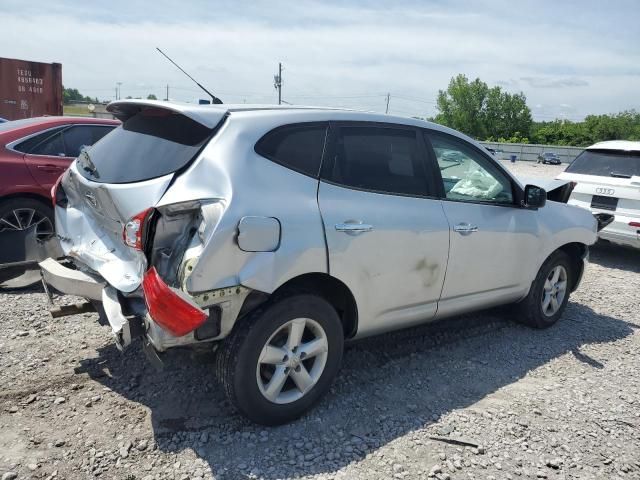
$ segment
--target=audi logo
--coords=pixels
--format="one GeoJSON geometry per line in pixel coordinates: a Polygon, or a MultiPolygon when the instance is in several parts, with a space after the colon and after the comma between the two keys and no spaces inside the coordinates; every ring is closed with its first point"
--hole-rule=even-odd
{"type": "Polygon", "coordinates": [[[600,188],[596,188],[596,193],[606,195],[613,195],[615,192],[615,190],[610,188],[602,188],[598,187],[600,188]]]}

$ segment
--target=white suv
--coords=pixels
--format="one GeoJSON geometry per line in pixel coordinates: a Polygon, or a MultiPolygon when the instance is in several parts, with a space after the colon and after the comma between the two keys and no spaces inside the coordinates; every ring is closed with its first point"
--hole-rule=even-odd
{"type": "Polygon", "coordinates": [[[613,213],[616,217],[611,224],[599,232],[599,237],[617,244],[640,248],[640,141],[607,141],[594,144],[581,153],[558,178],[574,182],[575,186],[568,203],[581,207],[596,213],[613,213]]]}

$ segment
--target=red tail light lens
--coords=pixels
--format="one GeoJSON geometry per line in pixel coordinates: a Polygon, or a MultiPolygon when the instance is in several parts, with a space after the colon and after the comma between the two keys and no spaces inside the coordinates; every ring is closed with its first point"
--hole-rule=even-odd
{"type": "Polygon", "coordinates": [[[640,222],[631,221],[633,222],[629,222],[629,226],[633,227],[640,228],[640,222]]]}
{"type": "Polygon", "coordinates": [[[51,189],[51,196],[54,209],[56,205],[63,207],[67,207],[67,202],[66,195],[62,189],[61,184],[62,178],[64,174],[60,175],[51,189]]]}
{"type": "Polygon", "coordinates": [[[179,292],[165,284],[153,266],[145,275],[142,283],[145,301],[149,314],[155,322],[175,336],[182,336],[194,330],[203,324],[209,316],[179,292]]]}
{"type": "Polygon", "coordinates": [[[152,207],[139,213],[130,219],[125,225],[123,229],[123,240],[126,245],[135,249],[142,251],[144,247],[143,243],[144,243],[145,230],[149,219],[154,210],[152,207]]]}

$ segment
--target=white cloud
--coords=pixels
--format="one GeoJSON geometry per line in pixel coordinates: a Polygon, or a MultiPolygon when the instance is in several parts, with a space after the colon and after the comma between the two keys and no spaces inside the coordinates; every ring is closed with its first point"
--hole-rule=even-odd
{"type": "Polygon", "coordinates": [[[154,49],[159,45],[198,80],[227,102],[274,102],[277,98],[272,84],[278,61],[284,62],[284,98],[295,103],[329,104],[382,111],[386,92],[392,92],[391,111],[404,115],[433,115],[437,90],[446,88],[450,78],[460,72],[526,95],[530,105],[545,104],[545,117],[561,112],[560,103],[576,105],[575,117],[590,113],[612,112],[635,106],[640,71],[633,70],[640,60],[638,29],[623,34],[635,36],[636,42],[621,42],[616,32],[594,34],[593,28],[580,28],[568,16],[566,25],[546,8],[547,16],[495,15],[500,4],[468,5],[458,2],[432,7],[422,3],[406,3],[392,9],[374,2],[353,6],[307,2],[259,2],[243,9],[233,4],[155,2],[152,14],[147,6],[108,3],[85,11],[63,1],[55,7],[35,1],[9,3],[0,9],[3,38],[16,39],[0,48],[0,55],[63,64],[63,82],[91,96],[111,98],[117,81],[122,82],[122,94],[136,96],[151,93],[163,98],[165,85],[169,84],[171,98],[192,101],[205,96],[154,49]]]}

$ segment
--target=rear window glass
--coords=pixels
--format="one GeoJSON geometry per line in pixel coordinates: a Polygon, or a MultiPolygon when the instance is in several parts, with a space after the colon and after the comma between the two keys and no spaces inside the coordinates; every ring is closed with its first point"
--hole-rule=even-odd
{"type": "Polygon", "coordinates": [[[212,130],[185,116],[162,109],[153,108],[144,110],[134,115],[92,147],[83,151],[78,158],[77,168],[85,178],[102,183],[130,183],[163,176],[181,169],[191,161],[212,134],[212,130]]]}
{"type": "Polygon", "coordinates": [[[567,167],[566,171],[571,173],[580,174],[610,177],[608,176],[629,178],[633,176],[640,176],[640,152],[627,152],[607,150],[585,150],[567,167]]]}
{"type": "Polygon", "coordinates": [[[319,172],[326,134],[326,125],[301,125],[281,127],[265,135],[256,145],[255,150],[259,154],[285,166],[300,172],[317,178],[319,172]]]}

